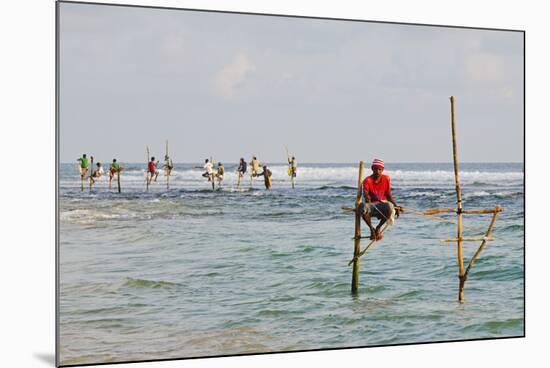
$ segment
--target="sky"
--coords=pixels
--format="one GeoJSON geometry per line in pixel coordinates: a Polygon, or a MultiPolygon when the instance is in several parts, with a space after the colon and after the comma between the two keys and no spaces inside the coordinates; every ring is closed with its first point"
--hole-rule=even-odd
{"type": "Polygon", "coordinates": [[[84,153],[106,162],[116,157],[120,162],[141,162],[147,159],[146,146],[154,156],[163,157],[166,139],[174,162],[200,162],[209,157],[225,163],[237,163],[239,158],[257,156],[262,162],[273,163],[286,161],[286,148],[301,162],[370,162],[375,156],[389,162],[451,162],[452,155],[449,95],[455,95],[459,161],[464,162],[523,162],[523,33],[519,32],[267,16],[82,4],[60,3],[59,35],[59,145],[61,162],[73,162],[84,153]]]}

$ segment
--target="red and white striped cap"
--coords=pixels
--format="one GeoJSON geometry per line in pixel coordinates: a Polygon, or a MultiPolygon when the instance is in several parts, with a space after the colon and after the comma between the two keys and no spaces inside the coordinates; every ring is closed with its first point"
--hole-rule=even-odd
{"type": "Polygon", "coordinates": [[[384,164],[383,160],[379,159],[377,159],[375,158],[372,163],[371,167],[378,167],[384,169],[384,164]]]}

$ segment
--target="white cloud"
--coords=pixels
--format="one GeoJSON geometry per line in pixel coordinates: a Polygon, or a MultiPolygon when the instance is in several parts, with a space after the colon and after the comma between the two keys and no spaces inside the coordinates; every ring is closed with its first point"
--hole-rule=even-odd
{"type": "Polygon", "coordinates": [[[245,54],[238,54],[231,63],[225,65],[215,77],[214,82],[214,91],[216,95],[229,99],[232,98],[236,95],[237,91],[244,83],[249,74],[255,70],[255,67],[245,54]]]}

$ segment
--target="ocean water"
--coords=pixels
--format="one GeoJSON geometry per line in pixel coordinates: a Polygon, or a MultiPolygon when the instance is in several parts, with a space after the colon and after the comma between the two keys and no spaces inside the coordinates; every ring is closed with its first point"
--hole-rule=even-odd
{"type": "MultiPolygon", "coordinates": [[[[299,164],[296,188],[292,189],[284,164],[273,165],[273,190],[265,191],[262,179],[244,180],[240,189],[236,189],[235,165],[226,165],[226,177],[220,189],[214,192],[195,164],[176,164],[168,191],[163,173],[146,193],[143,164],[127,164],[121,176],[122,193],[109,189],[105,176],[91,190],[81,191],[76,164],[61,164],[59,175],[59,323],[61,364],[78,364],[270,352],[520,336],[524,334],[524,179],[523,164],[460,164],[464,209],[491,208],[498,204],[504,208],[494,227],[495,240],[488,243],[472,270],[466,283],[464,304],[457,303],[458,273],[455,244],[438,241],[456,237],[456,225],[408,213],[403,214],[374,247],[362,258],[358,295],[350,295],[352,269],[347,264],[353,255],[354,215],[340,211],[342,206],[354,206],[359,165],[351,164],[299,164]]],[[[394,197],[399,204],[412,210],[456,206],[452,164],[387,164],[385,173],[391,176],[394,197]]],[[[465,215],[466,237],[479,235],[487,229],[491,215],[465,215]]],[[[478,243],[464,243],[465,265],[477,249],[478,243]]],[[[453,221],[457,216],[439,215],[453,221]]]]}

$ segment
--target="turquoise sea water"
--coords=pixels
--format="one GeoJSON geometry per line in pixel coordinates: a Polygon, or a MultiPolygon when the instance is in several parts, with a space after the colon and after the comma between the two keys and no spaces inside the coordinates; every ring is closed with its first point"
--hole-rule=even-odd
{"type": "MultiPolygon", "coordinates": [[[[466,304],[457,303],[458,273],[455,244],[438,241],[456,237],[456,226],[408,213],[399,218],[362,260],[358,296],[350,294],[351,268],[347,265],[353,254],[354,218],[339,208],[354,205],[357,181],[357,164],[299,164],[297,186],[292,190],[284,164],[272,165],[273,189],[265,191],[262,178],[255,181],[251,190],[249,178],[236,190],[235,165],[226,165],[227,174],[220,190],[213,191],[194,164],[176,164],[168,191],[164,175],[145,192],[144,164],[127,164],[121,178],[122,194],[108,188],[105,176],[90,191],[81,192],[76,164],[61,164],[59,176],[59,307],[61,364],[77,364],[222,355],[518,336],[524,334],[524,192],[522,164],[460,164],[465,209],[490,208],[499,203],[506,210],[495,223],[495,241],[489,242],[471,271],[465,290],[466,304]]],[[[452,164],[387,164],[385,173],[391,176],[394,197],[402,207],[421,210],[432,207],[456,207],[452,164]]],[[[466,215],[464,225],[476,228],[465,233],[467,237],[481,234],[489,224],[490,215],[466,215]]],[[[469,242],[464,245],[465,264],[479,245],[469,242]]]]}

